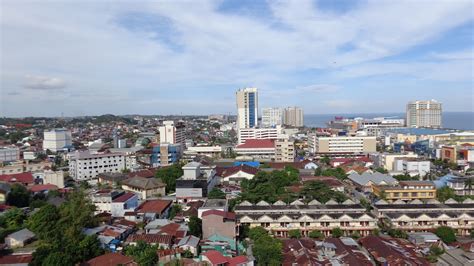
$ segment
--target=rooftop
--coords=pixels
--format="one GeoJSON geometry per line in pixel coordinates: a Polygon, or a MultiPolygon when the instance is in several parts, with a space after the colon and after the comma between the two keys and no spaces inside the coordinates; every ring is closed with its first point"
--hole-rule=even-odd
{"type": "Polygon", "coordinates": [[[268,139],[247,139],[244,144],[243,144],[236,146],[236,149],[244,149],[263,148],[274,148],[274,140],[268,139]]]}
{"type": "Polygon", "coordinates": [[[154,178],[147,178],[137,176],[130,178],[129,178],[122,181],[122,184],[135,188],[145,189],[146,190],[151,189],[164,187],[167,185],[160,181],[160,179],[154,178]]]}
{"type": "Polygon", "coordinates": [[[172,204],[172,200],[164,200],[159,199],[155,200],[149,200],[144,202],[137,208],[137,212],[140,213],[157,213],[161,214],[162,213],[172,204]]]}

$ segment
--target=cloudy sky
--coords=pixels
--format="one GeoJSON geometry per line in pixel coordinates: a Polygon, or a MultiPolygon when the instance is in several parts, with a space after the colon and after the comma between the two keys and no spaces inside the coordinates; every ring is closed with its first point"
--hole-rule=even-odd
{"type": "Polygon", "coordinates": [[[302,106],[306,113],[403,112],[407,101],[417,99],[436,99],[443,102],[445,111],[473,111],[474,94],[473,69],[474,3],[470,0],[418,0],[414,1],[374,0],[318,0],[266,1],[262,0],[192,1],[124,1],[114,4],[109,1],[47,1],[4,0],[0,2],[1,44],[1,61],[0,116],[42,116],[112,114],[188,114],[235,113],[235,89],[251,86],[259,88],[260,107],[296,105],[302,106]]]}

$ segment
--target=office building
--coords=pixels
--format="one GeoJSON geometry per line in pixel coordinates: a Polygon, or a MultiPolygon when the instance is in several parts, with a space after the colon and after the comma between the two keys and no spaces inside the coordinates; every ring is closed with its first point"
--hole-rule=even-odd
{"type": "Polygon", "coordinates": [[[239,145],[245,143],[246,140],[251,139],[276,139],[282,135],[282,128],[281,126],[277,126],[273,128],[243,128],[239,129],[238,134],[238,143],[239,145]]]}
{"type": "Polygon", "coordinates": [[[376,137],[358,136],[353,137],[347,136],[337,136],[333,137],[315,137],[312,143],[314,145],[310,147],[310,151],[316,154],[355,154],[375,152],[376,150],[376,137]]]}
{"type": "Polygon", "coordinates": [[[125,155],[121,153],[114,153],[92,154],[88,151],[76,151],[76,152],[68,154],[69,166],[69,175],[75,180],[88,180],[96,178],[100,173],[116,173],[120,172],[125,169],[125,155]]]}
{"type": "Polygon", "coordinates": [[[262,127],[266,128],[271,127],[275,127],[278,125],[282,125],[283,121],[283,112],[281,108],[262,108],[262,127]]]}
{"type": "Polygon", "coordinates": [[[257,126],[258,116],[258,93],[256,88],[245,88],[239,90],[236,92],[237,114],[237,125],[238,129],[245,128],[253,128],[257,126]]]}
{"type": "Polygon", "coordinates": [[[296,155],[294,144],[293,140],[289,138],[279,138],[275,140],[275,162],[294,162],[296,155]]]}
{"type": "Polygon", "coordinates": [[[181,157],[182,153],[182,148],[181,144],[176,144],[162,143],[159,145],[157,145],[152,148],[152,151],[150,159],[150,164],[154,167],[158,167],[167,166],[172,164],[178,162],[181,157]]]}
{"type": "Polygon", "coordinates": [[[303,115],[303,109],[299,107],[288,107],[284,109],[283,121],[284,125],[294,127],[302,127],[304,126],[303,115]]]}
{"type": "Polygon", "coordinates": [[[16,161],[20,159],[20,151],[18,147],[12,146],[10,147],[0,147],[0,163],[5,162],[7,162],[16,161]]]}
{"type": "Polygon", "coordinates": [[[179,144],[181,144],[183,149],[185,148],[185,141],[186,137],[185,126],[183,122],[179,122],[175,123],[174,121],[164,121],[162,126],[159,127],[160,139],[160,143],[179,144]]]}
{"type": "Polygon", "coordinates": [[[66,129],[62,128],[60,129],[54,129],[50,131],[45,131],[44,133],[43,144],[43,150],[49,150],[53,152],[56,152],[64,150],[68,150],[72,148],[72,140],[71,131],[70,131],[66,129]]]}
{"type": "Polygon", "coordinates": [[[407,104],[406,113],[406,119],[407,127],[424,128],[442,128],[442,104],[434,100],[429,100],[427,101],[412,101],[407,104]]]}

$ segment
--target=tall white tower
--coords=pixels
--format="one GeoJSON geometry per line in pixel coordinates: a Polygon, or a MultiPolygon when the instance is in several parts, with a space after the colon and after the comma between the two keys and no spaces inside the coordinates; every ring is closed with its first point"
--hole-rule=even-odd
{"type": "Polygon", "coordinates": [[[243,88],[245,89],[240,89],[236,92],[237,114],[237,126],[240,130],[240,128],[253,128],[257,126],[258,118],[258,93],[257,88],[243,88]]]}

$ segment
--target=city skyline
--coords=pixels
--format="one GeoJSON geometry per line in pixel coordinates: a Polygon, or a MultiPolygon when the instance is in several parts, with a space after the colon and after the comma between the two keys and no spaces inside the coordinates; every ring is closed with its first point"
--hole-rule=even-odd
{"type": "Polygon", "coordinates": [[[472,66],[473,5],[471,1],[436,2],[408,1],[404,3],[360,1],[300,1],[278,2],[250,1],[210,1],[163,3],[146,2],[118,5],[102,3],[51,3],[2,1],[1,21],[2,39],[0,116],[75,116],[109,114],[188,114],[235,113],[234,93],[238,88],[255,87],[259,89],[260,107],[285,106],[301,106],[307,114],[372,113],[404,112],[408,101],[435,99],[443,103],[443,111],[474,111],[472,66]],[[400,21],[400,17],[417,19],[400,21]]]}

